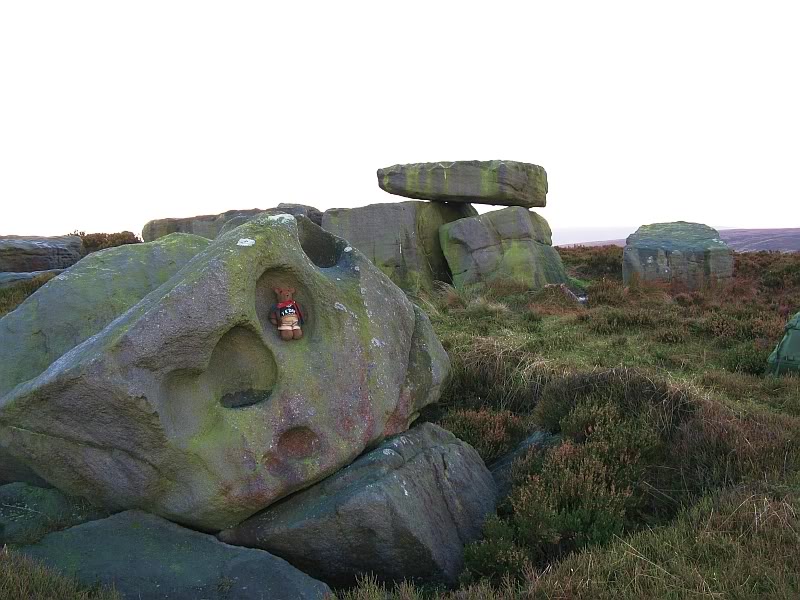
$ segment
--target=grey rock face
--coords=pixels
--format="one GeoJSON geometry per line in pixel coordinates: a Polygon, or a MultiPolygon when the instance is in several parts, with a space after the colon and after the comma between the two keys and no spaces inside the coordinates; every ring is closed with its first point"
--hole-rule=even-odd
{"type": "Polygon", "coordinates": [[[228,221],[240,217],[253,217],[261,213],[263,209],[249,209],[245,210],[232,210],[216,215],[201,215],[192,217],[159,219],[150,221],[145,225],[142,231],[142,238],[146,243],[173,233],[187,233],[197,235],[209,239],[215,239],[228,221]]]}
{"type": "Polygon", "coordinates": [[[459,219],[478,214],[471,205],[419,202],[407,202],[375,204],[352,209],[330,209],[323,214],[323,228],[340,237],[346,239],[363,253],[398,286],[407,291],[416,292],[422,289],[431,289],[434,281],[450,281],[450,275],[440,245],[438,231],[441,225],[459,219]]]}
{"type": "Polygon", "coordinates": [[[691,290],[697,289],[713,281],[726,279],[732,277],[734,262],[731,250],[720,238],[717,230],[702,224],[692,223],[680,222],[651,224],[642,226],[633,234],[627,238],[623,256],[623,279],[625,285],[629,285],[635,276],[644,281],[651,281],[681,284],[691,290]]]}
{"type": "Polygon", "coordinates": [[[86,253],[81,238],[77,236],[43,237],[0,236],[0,272],[26,273],[56,269],[65,269],[79,261],[86,253]]]}
{"type": "Polygon", "coordinates": [[[144,227],[142,233],[142,239],[146,242],[154,240],[172,233],[189,233],[210,239],[214,239],[228,232],[258,215],[266,213],[271,215],[284,214],[290,214],[295,217],[302,216],[321,226],[322,212],[313,207],[299,204],[280,203],[276,208],[264,209],[231,210],[217,215],[205,215],[183,218],[169,218],[150,221],[144,227]]]}
{"type": "MultiPolygon", "coordinates": [[[[322,224],[322,212],[313,207],[298,204],[280,203],[276,208],[268,209],[259,214],[277,215],[280,214],[290,214],[295,217],[304,216],[320,227],[322,224]]],[[[252,215],[239,215],[228,220],[223,226],[216,237],[219,237],[236,228],[254,218],[252,215]]]]}
{"type": "Polygon", "coordinates": [[[352,462],[365,448],[406,429],[424,405],[436,401],[450,364],[425,315],[357,250],[305,219],[284,215],[261,215],[209,244],[179,269],[169,265],[155,274],[136,267],[137,281],[128,283],[125,260],[101,262],[106,252],[119,251],[122,258],[195,236],[177,233],[152,243],[123,246],[91,255],[82,271],[79,265],[56,277],[0,321],[1,351],[15,356],[24,347],[31,360],[0,362],[0,452],[17,460],[63,492],[88,498],[112,510],[137,508],[209,531],[233,526],[286,495],[310,485],[352,462]],[[292,288],[307,317],[301,340],[284,342],[269,317],[277,288],[292,288]],[[83,304],[75,308],[61,299],[75,295],[83,304]],[[125,291],[117,304],[110,302],[117,291],[125,291]],[[89,269],[94,260],[108,268],[89,269]]]}
{"type": "Polygon", "coordinates": [[[34,543],[49,533],[77,525],[84,522],[108,517],[108,513],[92,506],[82,498],[69,497],[55,489],[47,489],[22,483],[14,483],[0,486],[0,548],[4,544],[21,545],[34,543]]]}
{"type": "Polygon", "coordinates": [[[314,487],[299,493],[257,515],[235,528],[218,534],[224,542],[267,549],[312,575],[334,585],[352,584],[358,574],[372,571],[382,580],[408,580],[454,584],[463,565],[463,546],[479,537],[483,519],[495,509],[497,492],[493,479],[475,450],[436,425],[426,423],[388,440],[347,467],[314,487]]]}
{"type": "Polygon", "coordinates": [[[328,587],[297,570],[285,561],[261,550],[239,548],[220,543],[213,536],[186,529],[159,517],[133,510],[50,534],[36,544],[22,548],[20,552],[43,562],[50,567],[87,585],[97,582],[107,585],[113,584],[126,600],[230,600],[321,600],[331,594],[328,587]]]}
{"type": "Polygon", "coordinates": [[[304,216],[317,225],[322,227],[322,219],[323,213],[319,210],[311,206],[301,204],[285,203],[279,203],[276,208],[267,210],[269,212],[275,211],[275,214],[283,213],[290,214],[296,217],[299,216],[304,216]]]}
{"type": "Polygon", "coordinates": [[[496,160],[492,161],[462,161],[429,163],[403,164],[377,170],[379,187],[392,194],[424,200],[492,204],[527,207],[542,207],[546,205],[546,196],[548,189],[546,172],[541,166],[515,161],[496,160]]]}
{"type": "Polygon", "coordinates": [[[469,218],[461,219],[444,225],[439,229],[441,247],[449,265],[455,286],[461,286],[498,279],[511,279],[527,284],[531,288],[540,288],[547,284],[557,284],[566,282],[567,278],[560,256],[551,244],[551,230],[545,219],[535,213],[519,207],[511,207],[469,218]]]}

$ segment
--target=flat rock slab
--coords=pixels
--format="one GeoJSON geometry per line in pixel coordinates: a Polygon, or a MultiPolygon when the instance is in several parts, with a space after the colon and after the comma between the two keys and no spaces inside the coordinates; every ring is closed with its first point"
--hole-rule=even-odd
{"type": "Polygon", "coordinates": [[[77,236],[39,237],[9,236],[0,236],[0,272],[27,273],[37,271],[68,268],[80,260],[86,253],[81,238],[77,236]]]}
{"type": "Polygon", "coordinates": [[[261,550],[240,548],[221,543],[212,536],[187,529],[156,516],[137,510],[131,510],[100,520],[93,521],[59,532],[50,534],[36,544],[21,548],[19,552],[41,561],[50,567],[87,585],[99,583],[114,586],[125,599],[136,600],[306,600],[329,598],[330,590],[326,585],[309,577],[283,560],[261,550]]]}
{"type": "Polygon", "coordinates": [[[502,160],[487,161],[464,161],[406,164],[396,165],[378,170],[377,175],[380,188],[395,195],[424,200],[519,206],[527,208],[545,206],[548,188],[546,171],[541,167],[533,164],[502,160]]]}
{"type": "Polygon", "coordinates": [[[231,210],[215,215],[202,215],[190,217],[157,219],[148,222],[144,227],[142,233],[142,238],[145,242],[149,242],[172,233],[189,233],[209,239],[214,239],[240,225],[261,214],[290,214],[294,216],[305,216],[320,226],[323,213],[314,207],[297,204],[281,203],[277,207],[268,209],[255,209],[231,210]]]}
{"type": "Polygon", "coordinates": [[[68,496],[51,487],[47,489],[22,483],[14,483],[0,486],[0,548],[3,544],[16,545],[32,544],[48,534],[65,529],[82,523],[107,517],[109,513],[92,505],[84,499],[68,496]]]}
{"type": "Polygon", "coordinates": [[[96,253],[48,283],[0,321],[0,454],[9,455],[64,492],[88,498],[111,511],[137,508],[208,532],[232,527],[285,496],[317,482],[345,466],[369,447],[408,428],[423,407],[437,400],[450,363],[427,317],[359,251],[303,217],[262,214],[211,242],[189,234],[174,234],[150,243],[128,245],[96,253]],[[269,317],[276,301],[275,288],[293,288],[305,315],[302,339],[285,343],[269,317]],[[188,239],[204,247],[182,262],[167,250],[173,241],[188,239]],[[141,254],[158,250],[174,261],[144,260],[141,254]]]}
{"type": "Polygon", "coordinates": [[[250,519],[238,527],[218,534],[221,539],[230,543],[266,549],[285,558],[302,570],[333,585],[351,585],[359,574],[373,572],[383,581],[407,579],[422,582],[454,584],[463,566],[463,545],[479,538],[483,519],[495,509],[497,491],[491,475],[474,449],[440,427],[425,423],[387,441],[323,482],[284,501],[250,519]]]}
{"type": "Polygon", "coordinates": [[[692,291],[714,281],[730,278],[733,274],[734,261],[732,251],[713,228],[702,224],[679,221],[675,222],[644,225],[627,238],[623,256],[623,279],[625,285],[629,285],[635,277],[643,281],[679,284],[692,291]]]}
{"type": "Polygon", "coordinates": [[[551,244],[551,230],[546,220],[538,214],[519,207],[510,207],[469,218],[461,219],[444,225],[439,229],[441,247],[451,270],[454,283],[457,287],[500,279],[514,280],[526,284],[532,289],[566,282],[567,278],[560,256],[551,244]]]}
{"type": "Polygon", "coordinates": [[[471,205],[407,201],[395,203],[381,203],[350,209],[330,209],[324,213],[322,226],[326,230],[347,240],[364,254],[397,285],[408,292],[417,292],[421,289],[431,290],[435,281],[450,282],[450,276],[439,240],[439,227],[446,223],[478,214],[471,205]]]}

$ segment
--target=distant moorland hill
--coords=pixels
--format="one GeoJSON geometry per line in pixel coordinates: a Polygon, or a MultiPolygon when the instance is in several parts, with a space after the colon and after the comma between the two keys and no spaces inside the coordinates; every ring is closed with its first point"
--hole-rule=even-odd
{"type": "MultiPolygon", "coordinates": [[[[786,252],[800,252],[800,228],[786,228],[784,229],[729,229],[720,231],[720,237],[734,250],[740,252],[746,252],[766,250],[786,252]]],[[[590,241],[562,245],[567,247],[576,245],[591,246],[616,245],[625,246],[625,239],[613,239],[612,240],[590,241]]]]}

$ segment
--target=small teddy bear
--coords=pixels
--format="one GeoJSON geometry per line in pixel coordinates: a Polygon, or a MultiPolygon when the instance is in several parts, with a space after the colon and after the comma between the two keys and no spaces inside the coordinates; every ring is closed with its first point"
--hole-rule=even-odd
{"type": "Polygon", "coordinates": [[[278,301],[272,308],[270,312],[270,320],[272,324],[276,326],[281,337],[285,341],[301,339],[303,334],[301,327],[304,322],[303,314],[299,304],[293,299],[293,295],[297,291],[293,288],[273,288],[278,301]]]}

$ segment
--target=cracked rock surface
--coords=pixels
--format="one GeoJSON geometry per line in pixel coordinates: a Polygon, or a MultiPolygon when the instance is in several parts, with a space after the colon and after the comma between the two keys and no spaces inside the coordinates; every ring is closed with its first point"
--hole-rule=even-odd
{"type": "Polygon", "coordinates": [[[415,293],[422,289],[431,290],[435,281],[450,282],[450,275],[439,241],[439,229],[442,224],[478,214],[470,204],[457,204],[407,201],[403,202],[375,204],[351,209],[330,209],[323,214],[322,228],[345,239],[364,254],[397,285],[407,291],[415,293]]]}
{"type": "Polygon", "coordinates": [[[24,273],[67,268],[78,262],[86,253],[81,238],[76,236],[38,237],[12,236],[0,236],[0,272],[24,273]]]}
{"type": "Polygon", "coordinates": [[[463,566],[463,545],[479,538],[483,519],[496,508],[497,489],[492,476],[474,449],[445,430],[431,423],[425,423],[390,439],[326,480],[271,507],[232,529],[221,532],[218,537],[228,543],[264,549],[285,559],[305,572],[332,585],[351,585],[360,573],[373,571],[382,581],[410,579],[419,582],[454,584],[463,566]]]}
{"type": "Polygon", "coordinates": [[[469,218],[465,218],[443,225],[439,231],[441,246],[452,273],[453,281],[456,287],[499,279],[510,279],[526,284],[531,288],[538,288],[548,284],[566,283],[567,278],[560,256],[551,244],[551,230],[546,220],[536,213],[520,207],[510,207],[469,218]]]}
{"type": "Polygon", "coordinates": [[[87,498],[111,511],[138,508],[209,532],[231,527],[283,497],[310,485],[348,464],[367,447],[407,429],[421,407],[437,400],[450,363],[426,316],[356,249],[302,217],[263,214],[211,242],[202,239],[185,261],[152,261],[166,269],[158,276],[143,267],[130,251],[160,256],[170,239],[200,239],[195,236],[169,236],[151,244],[129,245],[94,254],[48,283],[0,321],[4,370],[0,372],[0,458],[5,456],[66,493],[87,498]],[[307,317],[302,340],[283,342],[268,318],[276,287],[293,287],[307,317]],[[127,280],[137,272],[141,282],[131,290],[127,280]],[[31,344],[29,355],[23,362],[18,352],[31,344]],[[68,299],[74,292],[83,306],[75,307],[68,299]],[[124,300],[110,302],[123,289],[124,300]],[[75,290],[96,290],[82,296],[75,290]]]}

